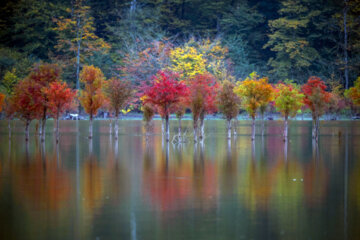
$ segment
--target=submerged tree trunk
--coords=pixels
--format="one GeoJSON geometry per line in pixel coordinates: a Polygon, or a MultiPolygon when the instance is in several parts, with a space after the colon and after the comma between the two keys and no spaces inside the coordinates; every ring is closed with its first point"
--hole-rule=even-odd
{"type": "Polygon", "coordinates": [[[25,125],[25,140],[28,141],[29,139],[29,130],[30,120],[26,120],[25,125]]]}
{"type": "Polygon", "coordinates": [[[92,114],[90,114],[89,125],[89,137],[87,138],[92,139],[93,135],[93,118],[92,114]]]}
{"type": "Polygon", "coordinates": [[[194,140],[195,144],[197,142],[198,128],[198,123],[197,119],[194,119],[193,122],[193,128],[194,140]]]}
{"type": "Polygon", "coordinates": [[[227,122],[227,139],[231,139],[231,119],[228,119],[227,122]]]}
{"type": "Polygon", "coordinates": [[[284,141],[287,141],[288,139],[288,116],[285,116],[284,125],[284,135],[283,138],[284,136],[284,141]]]}
{"type": "Polygon", "coordinates": [[[112,134],[112,120],[114,119],[110,118],[109,129],[109,133],[111,137],[112,134]]]}
{"type": "Polygon", "coordinates": [[[39,119],[37,124],[36,127],[36,134],[39,134],[37,135],[42,136],[42,126],[41,128],[42,124],[42,119],[39,119]]]}
{"type": "Polygon", "coordinates": [[[255,117],[252,117],[252,135],[251,140],[254,141],[255,139],[255,117]]]}
{"type": "Polygon", "coordinates": [[[179,140],[181,143],[182,139],[182,124],[180,123],[182,123],[181,119],[183,118],[179,117],[178,120],[178,130],[179,140]]]}
{"type": "Polygon", "coordinates": [[[163,117],[161,118],[162,122],[162,134],[165,135],[165,118],[163,117]]]}
{"type": "Polygon", "coordinates": [[[316,118],[317,117],[313,116],[313,121],[312,134],[312,138],[315,139],[316,135],[316,118]]]}
{"type": "Polygon", "coordinates": [[[316,118],[315,127],[315,141],[318,142],[319,130],[319,125],[320,127],[319,123],[320,125],[319,118],[319,117],[316,118]]]}
{"type": "Polygon", "coordinates": [[[204,133],[204,117],[200,117],[200,135],[199,136],[200,140],[203,139],[205,134],[204,133]]]}
{"type": "Polygon", "coordinates": [[[165,118],[165,128],[166,134],[165,132],[166,138],[167,143],[169,140],[170,135],[169,122],[169,115],[166,115],[165,118]]]}
{"type": "Polygon", "coordinates": [[[119,118],[119,114],[116,114],[115,125],[115,139],[118,139],[119,126],[118,125],[119,118]]]}
{"type": "Polygon", "coordinates": [[[238,121],[236,116],[234,120],[233,119],[234,125],[233,123],[234,132],[234,136],[237,136],[237,131],[238,121]]]}

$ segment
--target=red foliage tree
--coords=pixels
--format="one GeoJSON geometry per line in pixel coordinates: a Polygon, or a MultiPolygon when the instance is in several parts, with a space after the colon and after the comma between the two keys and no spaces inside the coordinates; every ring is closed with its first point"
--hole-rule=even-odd
{"type": "Polygon", "coordinates": [[[189,90],[190,92],[187,98],[187,102],[193,114],[194,141],[197,142],[199,120],[200,122],[200,139],[202,139],[204,135],[204,119],[206,114],[210,114],[217,111],[216,98],[219,86],[216,82],[215,77],[208,73],[202,74],[197,75],[192,79],[189,80],[189,90]]]}
{"type": "Polygon", "coordinates": [[[28,79],[19,82],[15,87],[14,94],[11,99],[11,104],[14,113],[15,111],[15,116],[19,118],[25,122],[25,131],[26,141],[30,140],[29,139],[29,126],[32,120],[36,119],[39,115],[39,110],[42,106],[41,100],[40,102],[41,96],[38,94],[40,93],[38,84],[28,79]]]}
{"type": "Polygon", "coordinates": [[[170,71],[159,71],[153,78],[151,84],[142,86],[142,92],[141,97],[144,104],[148,103],[156,107],[157,111],[165,118],[166,126],[166,140],[169,141],[169,115],[174,112],[176,105],[180,102],[182,98],[188,94],[188,89],[185,83],[178,80],[179,75],[170,71]]]}
{"type": "Polygon", "coordinates": [[[0,93],[0,112],[2,112],[2,108],[3,104],[4,104],[5,96],[4,94],[0,93]]]}
{"type": "Polygon", "coordinates": [[[65,111],[69,110],[74,107],[74,99],[76,95],[77,92],[69,88],[65,82],[55,81],[57,82],[50,83],[49,87],[43,89],[45,95],[47,96],[48,100],[48,107],[50,111],[50,115],[56,120],[56,139],[58,142],[59,138],[59,118],[65,111]]]}
{"type": "Polygon", "coordinates": [[[330,93],[326,91],[326,86],[324,82],[318,77],[313,76],[308,79],[307,83],[302,86],[302,90],[305,96],[304,101],[305,105],[312,111],[313,126],[312,136],[317,142],[319,133],[319,120],[320,116],[324,114],[325,111],[330,100],[330,93]]]}
{"type": "Polygon", "coordinates": [[[27,77],[28,81],[30,81],[37,85],[36,89],[39,91],[35,94],[38,96],[39,106],[37,110],[38,114],[37,118],[41,121],[40,132],[41,136],[41,140],[44,141],[45,137],[45,128],[46,120],[48,116],[48,102],[49,100],[45,90],[44,92],[44,88],[48,88],[50,83],[60,80],[60,68],[55,64],[49,64],[45,63],[47,64],[42,64],[36,65],[27,77]]]}

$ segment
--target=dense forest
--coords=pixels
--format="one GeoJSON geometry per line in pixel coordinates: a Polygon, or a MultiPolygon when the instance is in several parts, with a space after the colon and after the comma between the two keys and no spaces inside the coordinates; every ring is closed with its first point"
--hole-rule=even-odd
{"type": "Polygon", "coordinates": [[[320,76],[323,80],[340,82],[346,88],[351,87],[360,73],[360,0],[213,0],[101,0],[22,0],[12,1],[1,1],[0,22],[0,80],[4,77],[5,73],[11,71],[19,78],[26,76],[31,66],[37,62],[58,63],[62,68],[62,78],[73,87],[79,88],[79,73],[83,65],[93,65],[100,68],[108,78],[113,76],[131,78],[135,75],[141,80],[157,71],[163,63],[162,54],[166,53],[168,47],[172,48],[195,42],[206,42],[217,45],[222,49],[227,49],[223,52],[226,71],[236,79],[243,79],[253,71],[268,76],[271,83],[288,80],[303,83],[311,76],[320,76]],[[139,69],[136,64],[145,65],[138,59],[145,56],[150,61],[152,55],[154,61],[147,67],[155,69],[151,73],[145,74],[143,69],[139,69]]]}

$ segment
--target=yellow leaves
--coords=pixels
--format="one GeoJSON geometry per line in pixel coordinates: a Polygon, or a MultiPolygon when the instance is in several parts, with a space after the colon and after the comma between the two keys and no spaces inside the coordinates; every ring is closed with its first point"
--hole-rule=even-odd
{"type": "Polygon", "coordinates": [[[259,78],[256,72],[252,72],[244,81],[238,83],[234,89],[234,91],[242,100],[242,105],[252,118],[255,118],[256,112],[258,108],[262,107],[266,107],[271,100],[272,102],[273,96],[273,90],[272,86],[268,82],[268,77],[259,78]]]}
{"type": "Polygon", "coordinates": [[[354,105],[359,106],[360,106],[360,78],[359,76],[355,82],[354,87],[352,87],[349,89],[345,91],[345,96],[350,99],[353,103],[354,105]]]}

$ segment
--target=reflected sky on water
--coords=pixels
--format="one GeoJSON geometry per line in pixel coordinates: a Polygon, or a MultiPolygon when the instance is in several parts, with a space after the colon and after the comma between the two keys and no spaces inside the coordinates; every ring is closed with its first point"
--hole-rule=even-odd
{"type": "MultiPolygon", "coordinates": [[[[191,136],[188,142],[181,145],[163,142],[160,134],[161,128],[160,121],[155,121],[153,128],[154,133],[146,143],[142,121],[120,121],[120,136],[117,141],[109,135],[109,124],[105,121],[95,121],[93,141],[87,139],[88,122],[84,121],[61,121],[61,142],[56,144],[51,133],[46,136],[46,142],[42,143],[32,134],[29,144],[25,144],[22,122],[14,122],[12,140],[8,139],[6,122],[0,121],[0,239],[356,239],[360,238],[360,126],[360,122],[323,122],[318,145],[311,143],[311,122],[290,122],[290,140],[286,145],[282,140],[282,122],[266,122],[266,133],[264,137],[258,136],[253,145],[250,138],[250,122],[240,121],[238,125],[238,136],[230,141],[226,139],[225,121],[211,120],[206,122],[206,137],[203,143],[193,144],[191,136]]],[[[183,126],[191,132],[191,121],[184,121],[183,126]]],[[[171,121],[172,132],[177,132],[177,121],[171,121]]],[[[48,133],[54,128],[49,120],[48,133]]]]}

